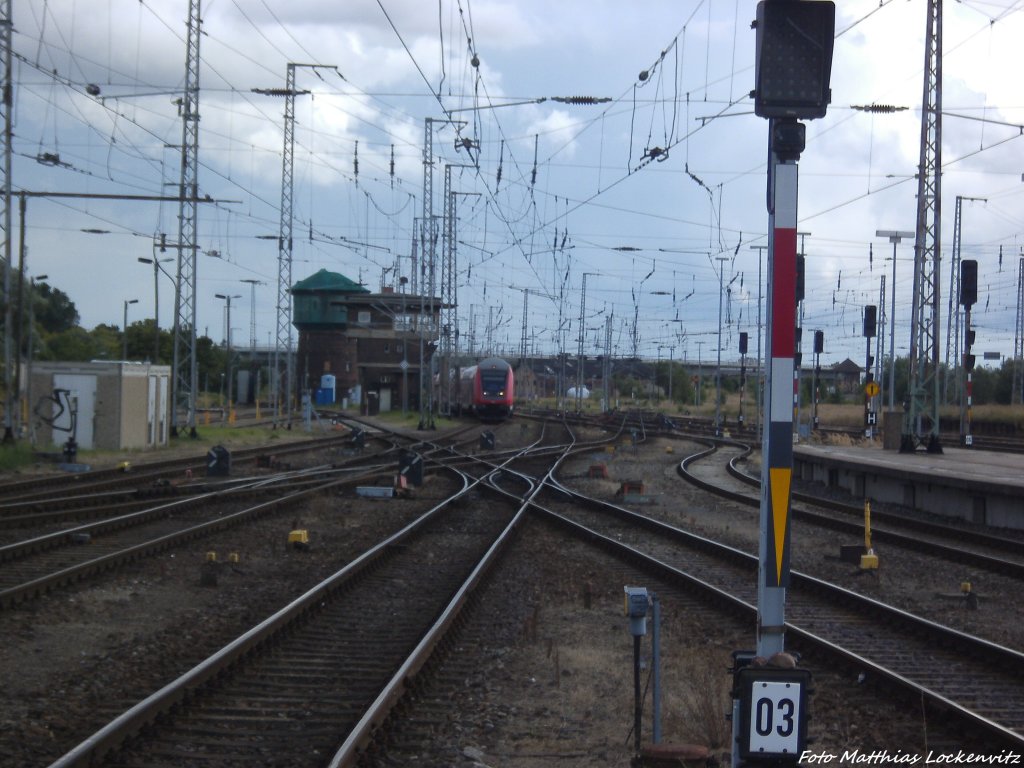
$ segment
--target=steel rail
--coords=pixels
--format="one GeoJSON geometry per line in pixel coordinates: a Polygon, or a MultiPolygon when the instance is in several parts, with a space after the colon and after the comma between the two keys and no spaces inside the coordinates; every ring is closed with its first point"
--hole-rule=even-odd
{"type": "MultiPolygon", "coordinates": [[[[1006,551],[1020,552],[1021,544],[978,532],[907,518],[873,509],[872,514],[872,537],[877,542],[889,543],[908,549],[934,555],[1024,580],[1024,562],[1006,559],[901,533],[878,525],[880,521],[962,541],[968,541],[1006,551]]],[[[692,464],[716,452],[719,445],[728,445],[745,449],[744,454],[731,459],[728,464],[729,474],[749,486],[760,489],[760,481],[750,477],[736,468],[735,463],[745,458],[752,450],[750,446],[726,441],[713,444],[706,450],[688,457],[679,463],[678,472],[682,478],[701,489],[747,506],[758,506],[760,501],[758,497],[722,488],[693,474],[689,469],[692,464]]],[[[856,536],[863,536],[863,508],[794,491],[793,499],[808,504],[861,517],[861,522],[845,521],[794,506],[790,509],[792,517],[856,536]]]]}
{"type": "MultiPolygon", "coordinates": [[[[326,598],[356,577],[423,526],[451,499],[442,502],[359,556],[339,570],[179,677],[120,715],[51,764],[50,768],[80,768],[91,765],[185,698],[222,673],[316,607],[326,598]]],[[[465,481],[462,488],[450,498],[460,498],[472,486],[465,481]]]]}
{"type": "MultiPolygon", "coordinates": [[[[990,664],[1010,674],[1024,675],[1024,653],[942,625],[800,572],[792,571],[792,588],[826,595],[830,602],[844,602],[877,617],[881,621],[904,627],[907,634],[929,638],[933,647],[957,647],[966,658],[986,657],[990,664]]],[[[946,712],[1015,748],[1024,748],[1024,735],[882,665],[787,621],[787,631],[836,657],[855,664],[923,700],[937,711],[946,712]]],[[[556,481],[556,489],[578,501],[601,509],[699,549],[714,552],[735,563],[745,563],[756,573],[757,557],[615,505],[591,498],[565,487],[556,481]]],[[[701,589],[706,593],[756,618],[755,607],[719,588],[554,512],[544,508],[545,513],[571,529],[585,532],[585,536],[648,564],[701,589]]],[[[711,449],[687,458],[707,454],[711,449]]]]}
{"type": "MultiPolygon", "coordinates": [[[[277,511],[308,496],[317,494],[336,486],[358,482],[360,477],[328,481],[257,504],[251,507],[164,535],[60,570],[0,591],[0,609],[8,607],[30,597],[111,569],[121,564],[164,551],[172,547],[277,511]]],[[[76,532],[96,531],[100,524],[88,524],[77,528],[51,534],[0,549],[0,554],[14,547],[22,547],[29,552],[33,547],[50,548],[66,541],[76,532]]],[[[211,493],[206,496],[195,497],[162,505],[159,509],[162,515],[170,514],[164,510],[183,504],[194,504],[205,498],[215,498],[222,493],[211,493]]],[[[107,527],[126,526],[130,520],[147,512],[136,512],[111,521],[107,527]]]]}
{"type": "MultiPolygon", "coordinates": [[[[1012,749],[1024,749],[1024,735],[981,715],[934,691],[871,660],[786,621],[786,636],[795,637],[804,649],[813,649],[888,683],[918,701],[925,702],[933,714],[943,714],[953,716],[967,726],[979,730],[999,744],[1012,749]]],[[[752,621],[756,619],[756,607],[693,575],[665,563],[647,554],[579,524],[552,510],[533,504],[532,508],[538,515],[587,540],[599,544],[609,551],[650,571],[653,575],[698,593],[714,603],[724,604],[732,611],[752,621]]]]}

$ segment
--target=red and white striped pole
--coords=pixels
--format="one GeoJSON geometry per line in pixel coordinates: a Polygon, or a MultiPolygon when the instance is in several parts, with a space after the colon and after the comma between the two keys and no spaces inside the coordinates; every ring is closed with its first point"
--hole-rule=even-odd
{"type": "Polygon", "coordinates": [[[770,186],[770,234],[768,268],[767,362],[765,386],[766,424],[762,446],[762,493],[760,511],[757,653],[765,658],[784,650],[784,603],[790,568],[790,509],[793,462],[793,405],[795,377],[795,339],[796,317],[798,167],[795,158],[782,161],[774,151],[771,155],[770,186]]]}

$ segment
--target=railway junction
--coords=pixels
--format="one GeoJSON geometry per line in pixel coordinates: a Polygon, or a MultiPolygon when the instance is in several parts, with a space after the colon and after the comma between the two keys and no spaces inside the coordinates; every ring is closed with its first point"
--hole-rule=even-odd
{"type": "MultiPolygon", "coordinates": [[[[651,419],[573,425],[521,415],[500,425],[464,424],[450,432],[397,434],[365,421],[307,444],[233,453],[229,475],[205,476],[202,457],[190,464],[85,474],[67,482],[55,476],[4,486],[0,629],[8,639],[0,653],[7,694],[1,712],[0,762],[13,765],[517,765],[623,765],[654,748],[651,691],[644,692],[639,740],[634,729],[633,641],[622,608],[623,586],[641,585],[658,598],[662,614],[661,750],[728,759],[732,651],[753,646],[757,489],[750,486],[759,458],[740,442],[710,439],[651,419]],[[395,482],[411,452],[422,458],[422,484],[395,482]],[[361,496],[365,487],[391,488],[388,495],[361,496]],[[621,494],[639,481],[643,494],[621,494]]],[[[840,547],[864,541],[861,505],[810,476],[796,488],[788,643],[814,675],[810,728],[815,754],[843,756],[1005,754],[1024,738],[1021,692],[1021,532],[952,518],[925,534],[929,516],[891,502],[874,503],[871,532],[880,567],[866,571],[840,557],[840,547]],[[804,500],[826,491],[829,505],[817,507],[804,500]]],[[[643,640],[644,685],[652,651],[643,640]]]]}

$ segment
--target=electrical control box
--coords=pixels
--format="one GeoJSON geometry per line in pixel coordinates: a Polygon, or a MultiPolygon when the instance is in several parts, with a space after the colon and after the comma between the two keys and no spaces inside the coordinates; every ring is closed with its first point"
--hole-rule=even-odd
{"type": "Polygon", "coordinates": [[[624,586],[624,612],[630,621],[630,631],[632,635],[638,637],[646,634],[646,620],[649,604],[648,590],[644,587],[636,587],[624,586]]]}

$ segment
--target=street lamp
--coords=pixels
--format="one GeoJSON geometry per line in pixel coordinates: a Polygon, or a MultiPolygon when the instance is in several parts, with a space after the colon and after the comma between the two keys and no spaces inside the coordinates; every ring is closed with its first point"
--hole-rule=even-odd
{"type": "Polygon", "coordinates": [[[137,261],[141,263],[153,265],[154,279],[154,343],[153,364],[158,364],[160,343],[159,320],[159,297],[158,280],[159,272],[163,272],[174,283],[174,278],[159,264],[175,260],[171,257],[161,259],[155,257],[151,259],[138,256],[137,261]]]}
{"type": "Polygon", "coordinates": [[[892,257],[893,267],[891,297],[891,308],[889,321],[890,327],[890,352],[889,393],[889,412],[893,411],[895,407],[894,403],[895,379],[895,367],[896,359],[894,341],[895,319],[896,285],[896,248],[903,238],[914,238],[917,234],[912,231],[902,231],[876,230],[876,237],[887,237],[893,245],[893,253],[892,257]]]}
{"type": "Polygon", "coordinates": [[[254,380],[249,386],[256,404],[257,419],[259,416],[259,368],[256,361],[256,304],[255,289],[257,285],[266,285],[263,281],[250,278],[241,280],[241,282],[249,284],[250,288],[250,375],[254,380]]]}
{"type": "Polygon", "coordinates": [[[262,280],[251,279],[243,279],[240,281],[250,285],[250,342],[251,354],[255,357],[256,339],[256,310],[255,289],[257,285],[266,285],[262,280]]]}
{"type": "Polygon", "coordinates": [[[131,300],[124,300],[123,323],[123,337],[122,360],[127,362],[127,321],[128,305],[138,303],[138,299],[133,299],[131,300]]]}
{"type": "Polygon", "coordinates": [[[718,331],[717,346],[716,384],[715,420],[714,433],[717,437],[720,433],[721,421],[720,415],[721,401],[721,355],[722,315],[723,294],[724,264],[729,258],[725,256],[720,256],[715,259],[720,262],[719,271],[719,289],[718,331]]]}
{"type": "Polygon", "coordinates": [[[698,363],[697,386],[695,393],[695,407],[700,407],[702,400],[701,396],[702,394],[702,346],[708,342],[702,341],[697,341],[696,345],[698,349],[698,363]]]}
{"type": "MultiPolygon", "coordinates": [[[[663,345],[657,345],[657,363],[655,369],[655,374],[654,378],[655,390],[656,394],[658,392],[660,367],[661,361],[661,352],[664,347],[663,345]]],[[[660,393],[658,399],[660,403],[660,393]]]]}
{"type": "Polygon", "coordinates": [[[226,377],[227,399],[227,411],[230,412],[231,408],[231,388],[232,384],[231,367],[231,303],[232,299],[242,297],[239,295],[217,294],[215,297],[226,301],[225,339],[226,349],[225,371],[226,377]]]}
{"type": "Polygon", "coordinates": [[[668,390],[669,405],[672,406],[673,394],[673,377],[674,355],[674,346],[670,345],[668,348],[670,352],[669,367],[668,390]]]}

